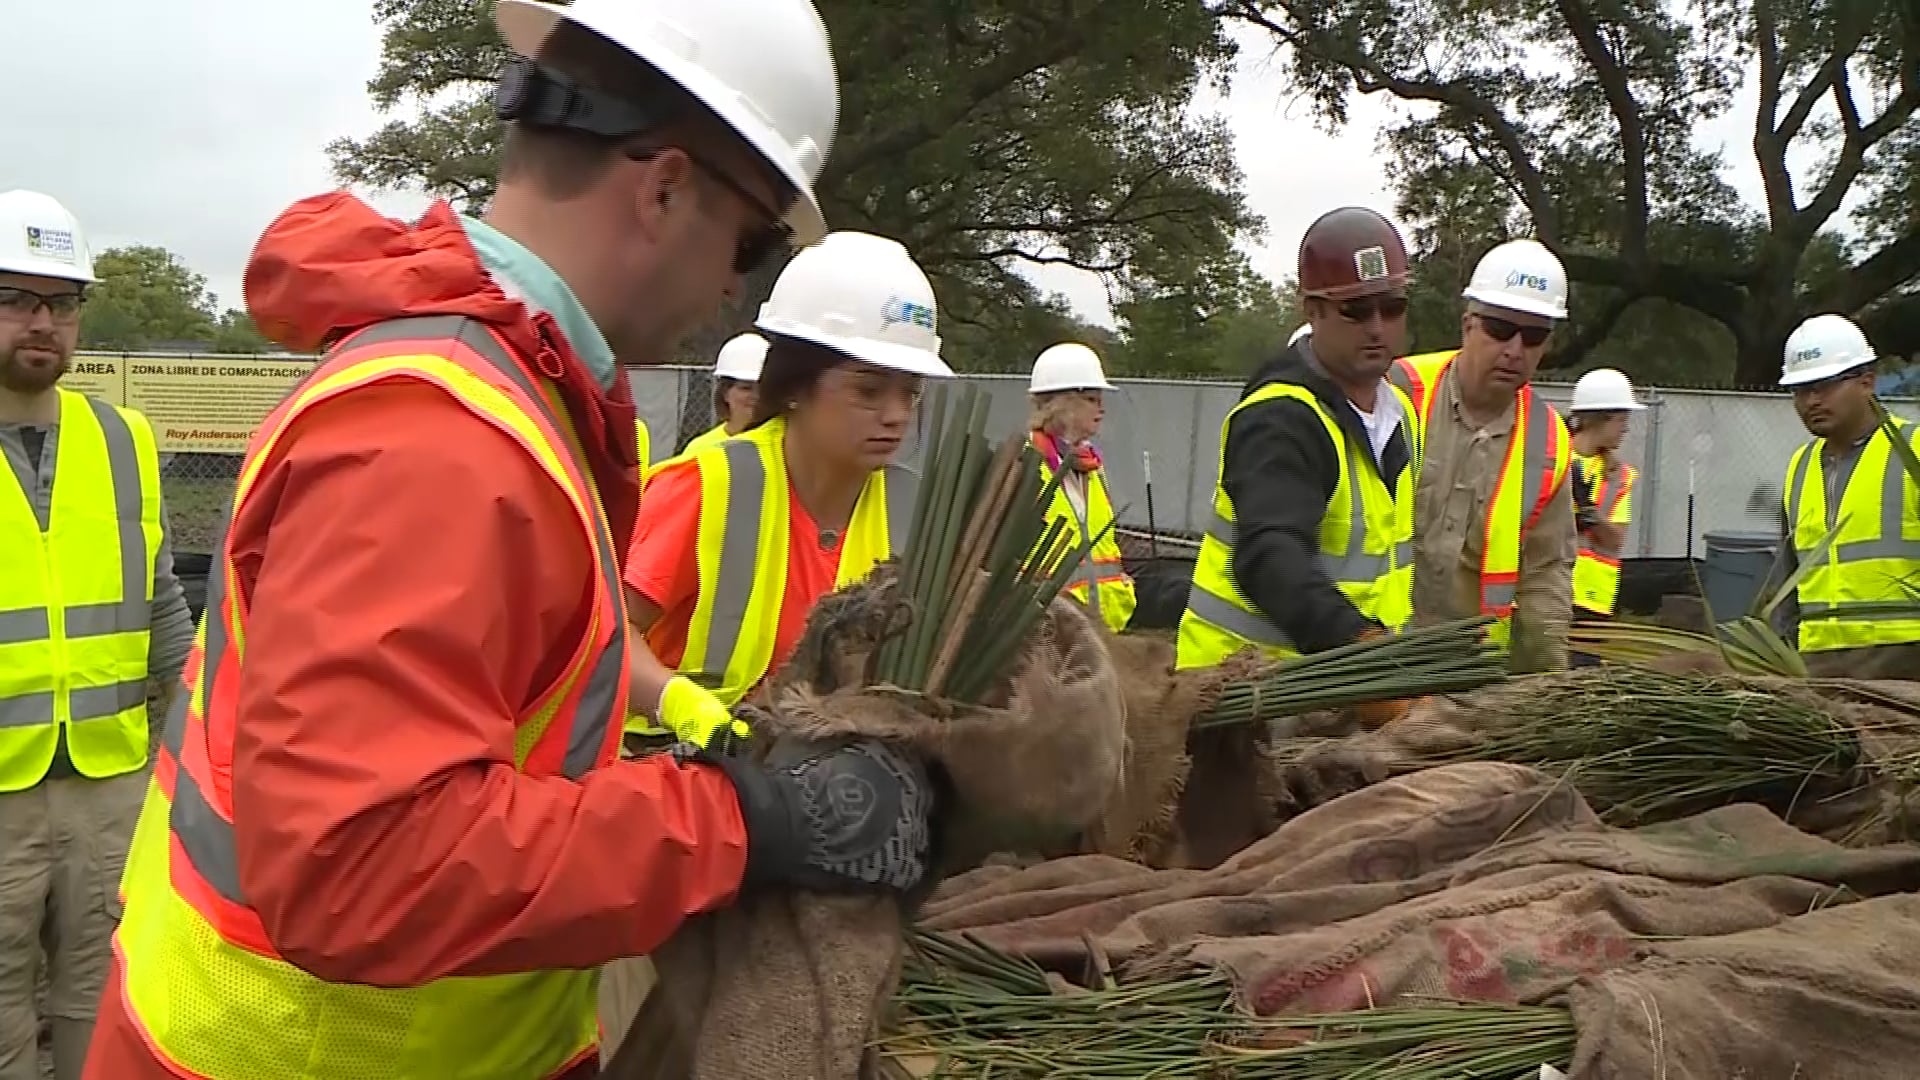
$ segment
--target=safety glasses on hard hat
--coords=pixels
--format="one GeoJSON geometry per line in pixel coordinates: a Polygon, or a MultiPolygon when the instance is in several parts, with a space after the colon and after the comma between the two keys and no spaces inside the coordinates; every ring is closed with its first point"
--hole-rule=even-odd
{"type": "MultiPolygon", "coordinates": [[[[776,251],[791,246],[792,234],[780,211],[774,209],[719,167],[684,147],[678,147],[698,169],[733,193],[767,221],[764,225],[737,238],[733,269],[737,274],[747,275],[765,265],[776,251]]],[[[646,161],[658,156],[663,147],[641,146],[627,149],[626,156],[634,161],[646,161]]]]}
{"type": "Polygon", "coordinates": [[[1355,323],[1365,323],[1377,315],[1382,319],[1391,320],[1405,316],[1409,308],[1408,297],[1400,295],[1375,295],[1340,301],[1336,308],[1343,319],[1355,323]]]}
{"type": "Polygon", "coordinates": [[[1526,347],[1538,347],[1546,341],[1552,332],[1552,327],[1528,325],[1523,326],[1507,320],[1483,314],[1476,314],[1475,317],[1484,333],[1496,342],[1505,343],[1518,334],[1526,347]]]}

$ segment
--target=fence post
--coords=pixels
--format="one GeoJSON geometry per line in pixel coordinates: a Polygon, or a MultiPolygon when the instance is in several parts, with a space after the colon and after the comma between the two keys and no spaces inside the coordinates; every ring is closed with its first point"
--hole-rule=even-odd
{"type": "Polygon", "coordinates": [[[1639,553],[1642,558],[1653,555],[1658,520],[1659,486],[1663,470],[1659,467],[1662,420],[1666,403],[1656,388],[1648,387],[1646,453],[1642,468],[1641,491],[1635,501],[1644,509],[1640,522],[1639,553]]]}

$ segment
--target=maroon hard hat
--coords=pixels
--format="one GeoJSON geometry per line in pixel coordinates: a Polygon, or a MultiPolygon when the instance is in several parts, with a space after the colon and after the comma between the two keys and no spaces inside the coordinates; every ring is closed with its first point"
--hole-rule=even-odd
{"type": "Polygon", "coordinates": [[[1410,276],[1407,251],[1399,232],[1385,216],[1362,207],[1346,207],[1327,212],[1311,224],[1303,237],[1298,256],[1298,285],[1303,296],[1342,300],[1405,288],[1410,276]]]}

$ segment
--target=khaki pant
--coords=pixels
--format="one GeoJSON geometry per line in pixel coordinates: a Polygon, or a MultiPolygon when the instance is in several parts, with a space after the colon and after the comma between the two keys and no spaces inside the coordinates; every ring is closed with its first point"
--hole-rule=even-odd
{"type": "Polygon", "coordinates": [[[51,1030],[54,1080],[79,1080],[109,962],[112,935],[120,915],[119,880],[150,772],[143,770],[102,781],[71,777],[50,779],[33,788],[0,795],[0,1080],[42,1080],[37,1043],[41,1018],[36,998],[43,955],[46,963],[46,1019],[51,1030]]]}

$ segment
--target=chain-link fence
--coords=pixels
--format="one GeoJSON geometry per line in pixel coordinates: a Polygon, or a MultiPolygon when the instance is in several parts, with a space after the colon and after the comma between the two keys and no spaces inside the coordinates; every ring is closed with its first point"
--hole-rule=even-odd
{"type": "MultiPolygon", "coordinates": [[[[1642,471],[1627,551],[1636,556],[1672,558],[1703,553],[1700,538],[1709,531],[1774,530],[1786,466],[1792,451],[1808,439],[1787,395],[1775,393],[1655,389],[1646,394],[1650,407],[1635,419],[1621,456],[1642,471]]],[[[1121,523],[1136,530],[1194,534],[1208,518],[1217,467],[1220,426],[1240,394],[1237,384],[1117,378],[1118,393],[1111,395],[1100,441],[1121,523]]],[[[240,460],[236,454],[163,453],[162,476],[177,551],[210,553],[223,527],[240,460]]],[[[706,370],[674,367],[631,371],[636,401],[652,436],[652,458],[658,462],[711,423],[711,376],[706,370]]],[[[990,397],[989,434],[1000,437],[1021,429],[1028,413],[1023,376],[969,375],[964,380],[981,386],[990,397]]],[[[1889,402],[1893,412],[1920,421],[1920,404],[1909,398],[1889,402]]],[[[1547,399],[1564,406],[1572,389],[1562,384],[1540,387],[1547,399]]],[[[910,438],[904,457],[911,465],[923,452],[917,438],[910,438]]]]}

